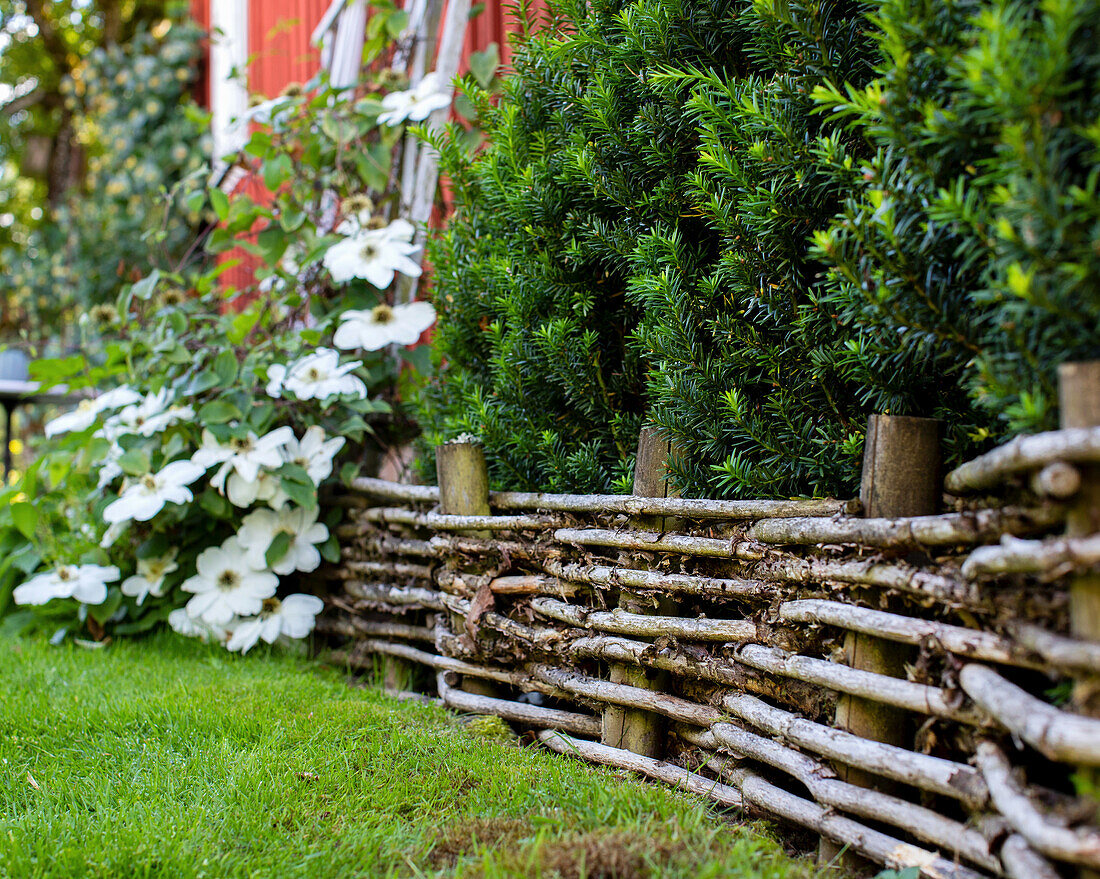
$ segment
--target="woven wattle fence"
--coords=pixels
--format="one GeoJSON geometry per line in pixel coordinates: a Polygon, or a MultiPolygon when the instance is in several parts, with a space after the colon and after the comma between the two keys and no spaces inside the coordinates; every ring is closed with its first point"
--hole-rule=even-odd
{"type": "Polygon", "coordinates": [[[1100,641],[1097,634],[1100,593],[1100,427],[1074,425],[1071,375],[1062,382],[1067,429],[1015,440],[939,478],[935,469],[935,423],[876,415],[870,425],[860,500],[716,501],[663,497],[666,444],[643,432],[634,497],[489,493],[480,447],[468,442],[440,447],[438,488],[360,479],[342,501],[352,509],[340,533],[345,550],[320,629],[334,641],[333,660],[359,667],[379,666],[392,682],[418,664],[433,671],[437,696],[455,710],[495,715],[533,730],[553,750],[627,769],[821,834],[825,852],[841,847],[894,869],[917,867],[925,877],[1009,876],[1042,879],[1100,866],[1095,767],[1100,767],[1100,641]]]}

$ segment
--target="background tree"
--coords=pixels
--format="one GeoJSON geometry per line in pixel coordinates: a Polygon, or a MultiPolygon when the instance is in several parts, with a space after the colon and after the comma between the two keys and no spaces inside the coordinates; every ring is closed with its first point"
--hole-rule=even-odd
{"type": "Polygon", "coordinates": [[[159,256],[165,247],[135,248],[133,243],[164,217],[152,202],[200,163],[202,115],[188,109],[190,87],[196,74],[200,31],[187,23],[186,3],[143,0],[66,0],[0,0],[0,225],[0,267],[7,282],[0,331],[10,338],[17,331],[32,338],[56,333],[60,321],[73,316],[74,303],[82,303],[84,312],[112,297],[126,274],[125,261],[146,249],[159,256]]]}

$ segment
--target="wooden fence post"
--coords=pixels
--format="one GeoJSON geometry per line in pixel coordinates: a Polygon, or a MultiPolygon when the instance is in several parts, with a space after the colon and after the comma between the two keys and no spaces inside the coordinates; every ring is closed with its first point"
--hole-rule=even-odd
{"type": "MultiPolygon", "coordinates": [[[[659,715],[646,711],[609,706],[602,713],[602,743],[648,757],[661,757],[665,747],[665,724],[659,715]]],[[[634,474],[633,495],[644,497],[660,497],[677,496],[668,488],[667,465],[671,450],[670,441],[659,438],[655,428],[643,428],[640,434],[634,474]]],[[[609,677],[611,681],[654,690],[662,689],[667,677],[665,673],[639,666],[611,664],[609,677]]],[[[673,603],[663,598],[656,609],[650,601],[643,601],[625,592],[620,592],[619,607],[634,613],[670,613],[673,603]]],[[[671,525],[659,516],[650,521],[640,520],[640,526],[664,531],[671,525]]]]}
{"type": "MultiPolygon", "coordinates": [[[[1061,428],[1088,428],[1100,426],[1100,361],[1063,364],[1058,368],[1061,428]]],[[[1075,577],[1070,584],[1070,626],[1072,634],[1083,639],[1100,640],[1100,573],[1087,573],[1075,577]]],[[[1100,533],[1100,465],[1081,465],[1081,485],[1076,497],[1071,503],[1067,518],[1067,536],[1078,537],[1100,533]]],[[[1080,679],[1075,685],[1073,700],[1076,708],[1087,716],[1100,717],[1100,677],[1080,679]]],[[[1079,775],[1096,789],[1100,782],[1100,771],[1093,767],[1079,767],[1079,775]]],[[[1091,877],[1100,877],[1098,871],[1085,869],[1080,875],[1091,877]]]]}
{"type": "MultiPolygon", "coordinates": [[[[938,420],[905,416],[870,415],[864,449],[860,496],[864,516],[870,518],[926,515],[935,513],[941,496],[941,456],[938,420]]],[[[906,713],[900,709],[855,696],[842,695],[837,702],[835,726],[865,738],[899,746],[906,746],[906,713]]],[[[852,667],[906,679],[905,664],[910,652],[908,647],[861,633],[848,632],[845,639],[846,662],[852,667]]],[[[836,768],[839,778],[860,786],[884,789],[890,786],[877,776],[838,764],[836,768]]],[[[819,860],[826,863],[834,860],[840,849],[832,842],[823,838],[819,850],[819,860]]]]}
{"type": "MultiPolygon", "coordinates": [[[[436,458],[441,512],[450,515],[477,515],[490,515],[488,470],[483,448],[479,442],[467,440],[458,440],[436,446],[436,458]]],[[[463,691],[478,695],[496,696],[498,692],[490,683],[471,677],[463,677],[460,687],[463,691]]],[[[473,531],[456,532],[468,536],[486,538],[491,536],[490,531],[473,531]]],[[[452,627],[459,634],[462,630],[462,622],[452,627]]]]}

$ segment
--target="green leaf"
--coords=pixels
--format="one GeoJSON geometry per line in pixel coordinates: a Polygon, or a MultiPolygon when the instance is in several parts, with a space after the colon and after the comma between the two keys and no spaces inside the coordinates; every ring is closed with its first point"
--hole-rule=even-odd
{"type": "Polygon", "coordinates": [[[275,536],[265,553],[265,563],[269,568],[285,556],[291,545],[292,541],[291,535],[284,531],[280,531],[275,536]]]}
{"type": "Polygon", "coordinates": [[[402,10],[399,10],[392,13],[387,17],[386,24],[386,30],[392,38],[397,39],[403,32],[407,28],[409,19],[408,13],[402,10]]]}
{"type": "Polygon", "coordinates": [[[287,209],[280,213],[278,217],[279,224],[285,232],[293,232],[298,230],[303,224],[306,218],[305,212],[300,210],[291,210],[287,209]]]}
{"type": "Polygon", "coordinates": [[[117,587],[113,586],[108,588],[107,596],[105,600],[102,604],[95,606],[90,606],[88,612],[95,620],[101,624],[107,622],[110,618],[118,609],[122,601],[122,595],[121,590],[117,587]]]}
{"type": "Polygon", "coordinates": [[[325,135],[339,144],[345,144],[351,141],[358,133],[357,127],[353,122],[338,115],[331,110],[321,115],[320,126],[325,135]]]}
{"type": "Polygon", "coordinates": [[[75,355],[65,358],[50,358],[34,360],[29,364],[29,378],[44,384],[51,384],[63,381],[86,371],[87,367],[87,361],[83,355],[75,355]]]}
{"type": "Polygon", "coordinates": [[[133,284],[131,288],[132,295],[143,300],[148,300],[152,295],[160,278],[160,274],[159,270],[153,270],[150,274],[133,284]]]}
{"type": "Polygon", "coordinates": [[[294,172],[293,163],[289,155],[282,153],[263,166],[263,177],[265,186],[273,192],[277,190],[292,177],[294,172]]]}
{"type": "Polygon", "coordinates": [[[230,342],[235,345],[240,345],[260,319],[260,309],[251,307],[237,314],[232,320],[227,336],[230,342]]]}
{"type": "Polygon", "coordinates": [[[219,519],[224,519],[229,517],[233,513],[233,508],[229,501],[212,489],[206,489],[198,498],[199,504],[202,509],[213,517],[219,519]]]}
{"type": "Polygon", "coordinates": [[[313,487],[314,483],[306,469],[296,464],[290,463],[286,463],[279,467],[277,472],[281,476],[294,482],[313,487]]]}
{"type": "Polygon", "coordinates": [[[491,84],[500,63],[498,43],[491,43],[484,51],[472,53],[469,60],[470,71],[481,86],[487,89],[491,84]]]}
{"type": "Polygon", "coordinates": [[[287,235],[278,224],[271,224],[257,235],[257,244],[260,250],[260,254],[268,265],[274,265],[284,253],[288,244],[287,235]]]}
{"type": "Polygon", "coordinates": [[[237,378],[239,368],[237,358],[234,352],[230,350],[222,350],[215,359],[213,366],[218,381],[222,387],[231,387],[235,382],[237,378]]]}
{"type": "Polygon", "coordinates": [[[360,465],[355,462],[348,462],[341,466],[339,476],[340,482],[346,486],[350,486],[352,481],[359,475],[360,469],[360,465]]]}
{"type": "Polygon", "coordinates": [[[15,526],[23,536],[30,540],[34,538],[38,521],[38,512],[32,503],[13,503],[10,508],[15,526]]]}
{"type": "Polygon", "coordinates": [[[219,381],[218,376],[211,370],[204,370],[195,375],[185,389],[185,395],[194,395],[202,393],[217,386],[219,381]]]}
{"type": "Polygon", "coordinates": [[[223,399],[217,399],[205,404],[199,411],[198,415],[199,421],[211,424],[223,424],[243,417],[240,409],[232,403],[223,399]]]}
{"type": "Polygon", "coordinates": [[[280,482],[283,490],[294,503],[306,509],[314,509],[317,505],[317,490],[312,484],[306,485],[287,478],[282,478],[280,482]]]}
{"type": "Polygon", "coordinates": [[[220,222],[225,222],[229,215],[229,201],[227,195],[219,189],[213,187],[210,191],[210,198],[212,206],[220,222]]]}
{"type": "Polygon", "coordinates": [[[121,455],[118,461],[119,465],[126,474],[133,476],[138,476],[149,473],[151,465],[150,456],[148,452],[143,448],[139,447],[134,447],[121,455]]]}
{"type": "Polygon", "coordinates": [[[328,539],[318,547],[323,558],[327,561],[334,564],[338,563],[341,559],[340,546],[338,540],[335,535],[331,535],[328,539]]]}

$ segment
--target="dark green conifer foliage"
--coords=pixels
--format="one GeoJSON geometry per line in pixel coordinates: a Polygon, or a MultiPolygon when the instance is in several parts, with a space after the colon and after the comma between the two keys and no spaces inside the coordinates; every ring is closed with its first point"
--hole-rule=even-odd
{"type": "Polygon", "coordinates": [[[821,172],[815,147],[823,122],[813,114],[811,92],[825,80],[864,82],[871,73],[862,4],[853,2],[762,1],[730,5],[743,46],[743,63],[735,70],[693,68],[661,71],[658,81],[692,89],[684,110],[699,135],[697,168],[686,178],[685,196],[698,223],[661,226],[642,237],[632,262],[631,294],[645,307],[643,332],[650,358],[649,386],[653,418],[682,450],[676,473],[687,492],[710,496],[758,497],[851,492],[855,489],[867,410],[856,385],[844,381],[837,369],[842,329],[817,296],[822,266],[809,254],[809,233],[835,214],[842,198],[836,181],[821,172]]]}
{"type": "Polygon", "coordinates": [[[815,94],[824,109],[845,118],[878,148],[872,162],[850,163],[837,143],[822,144],[823,157],[850,195],[838,220],[817,236],[817,253],[831,264],[829,301],[853,330],[845,371],[879,408],[945,417],[954,460],[973,452],[975,444],[1056,426],[1056,364],[1100,357],[1100,201],[1097,196],[1100,101],[1100,4],[1092,0],[884,0],[874,18],[881,55],[877,78],[864,89],[824,87],[815,94]]]}
{"type": "MultiPolygon", "coordinates": [[[[421,414],[429,444],[469,431],[484,441],[494,485],[561,490],[629,490],[634,449],[645,412],[642,349],[634,333],[642,313],[624,294],[639,238],[659,224],[676,225],[690,210],[685,182],[696,163],[694,121],[683,112],[689,89],[655,80],[657,68],[687,63],[724,70],[742,60],[734,9],[742,4],[645,0],[631,4],[602,0],[592,3],[553,3],[569,22],[565,32],[544,31],[519,44],[512,76],[497,107],[471,86],[490,143],[476,158],[466,154],[456,132],[441,145],[444,169],[454,184],[456,211],[446,231],[430,248],[440,329],[435,348],[441,372],[423,395],[421,414]]],[[[687,219],[691,235],[706,235],[698,221],[687,219]]]]}

